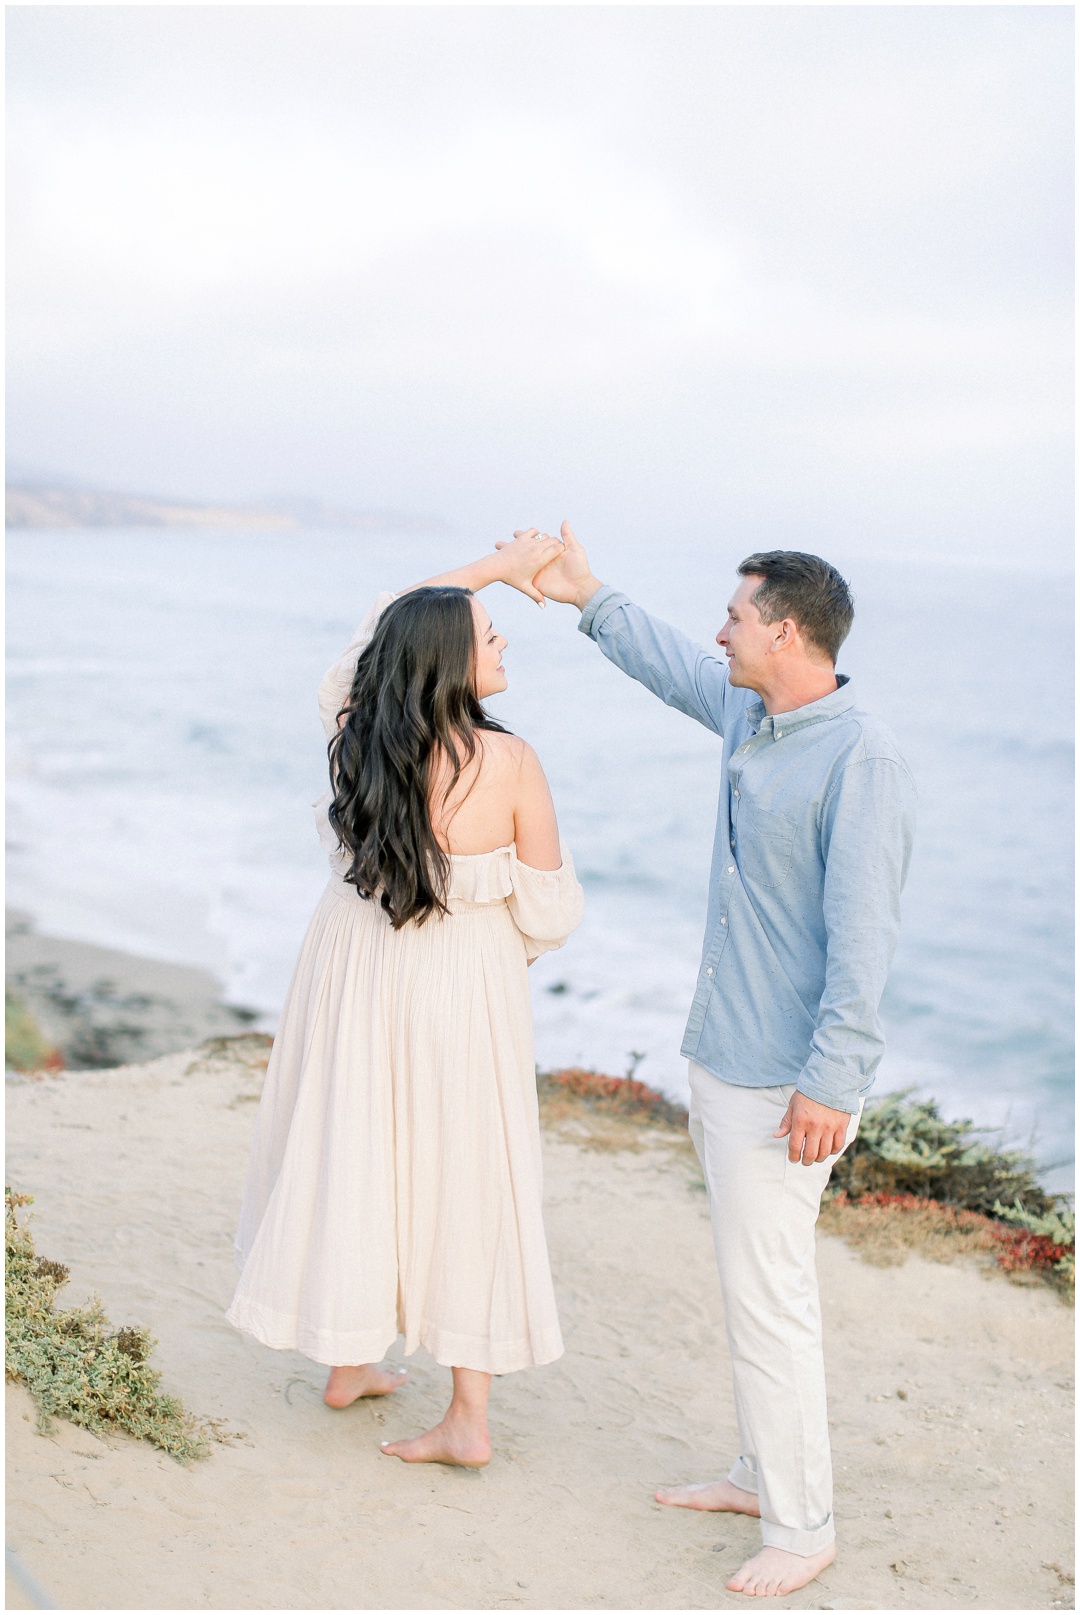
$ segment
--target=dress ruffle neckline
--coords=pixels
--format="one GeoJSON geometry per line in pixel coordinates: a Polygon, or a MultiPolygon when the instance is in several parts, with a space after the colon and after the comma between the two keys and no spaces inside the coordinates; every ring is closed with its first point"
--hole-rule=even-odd
{"type": "Polygon", "coordinates": [[[556,870],[539,870],[518,860],[514,844],[477,854],[447,854],[451,865],[450,896],[464,902],[487,903],[510,897],[517,887],[523,885],[550,887],[566,884],[568,878],[576,886],[568,848],[560,842],[562,865],[556,870]]]}

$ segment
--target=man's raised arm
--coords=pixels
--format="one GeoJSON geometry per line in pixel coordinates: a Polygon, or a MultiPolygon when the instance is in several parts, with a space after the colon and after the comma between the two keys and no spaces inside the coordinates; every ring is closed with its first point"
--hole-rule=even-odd
{"type": "Polygon", "coordinates": [[[718,657],[710,655],[686,635],[638,607],[624,595],[594,577],[585,551],[566,521],[561,526],[562,551],[533,579],[535,584],[548,599],[576,606],[582,613],[579,629],[593,639],[608,659],[663,700],[717,733],[723,734],[725,705],[729,689],[726,671],[718,657]]]}

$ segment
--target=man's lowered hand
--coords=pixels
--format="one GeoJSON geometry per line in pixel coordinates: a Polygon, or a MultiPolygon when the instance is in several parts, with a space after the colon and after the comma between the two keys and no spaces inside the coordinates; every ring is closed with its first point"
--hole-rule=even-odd
{"type": "Polygon", "coordinates": [[[789,1104],[779,1127],[773,1136],[779,1138],[788,1137],[788,1160],[794,1163],[799,1162],[805,1165],[817,1164],[840,1152],[844,1147],[851,1118],[848,1112],[830,1108],[796,1090],[789,1104]]]}

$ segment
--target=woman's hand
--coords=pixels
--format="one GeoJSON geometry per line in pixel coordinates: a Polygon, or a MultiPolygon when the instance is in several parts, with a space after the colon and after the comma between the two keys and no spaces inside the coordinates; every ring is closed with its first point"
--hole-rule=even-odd
{"type": "MultiPolygon", "coordinates": [[[[592,573],[585,550],[576,538],[568,521],[563,521],[561,528],[561,539],[549,558],[542,575],[534,574],[534,582],[547,599],[573,604],[582,611],[602,584],[592,573]]],[[[515,539],[533,535],[537,530],[531,529],[526,532],[515,533],[515,539]]],[[[546,541],[547,535],[540,535],[546,541]]]]}
{"type": "Polygon", "coordinates": [[[469,589],[474,593],[496,581],[504,582],[526,594],[543,608],[546,599],[533,584],[533,578],[564,549],[562,539],[542,535],[536,528],[514,534],[514,540],[497,542],[495,552],[463,566],[427,579],[401,592],[406,593],[418,588],[436,586],[451,586],[469,589]]]}
{"type": "Polygon", "coordinates": [[[515,532],[513,541],[497,541],[497,547],[500,580],[520,590],[542,606],[546,603],[543,595],[535,586],[532,579],[564,549],[562,539],[543,534],[534,528],[515,532]]]}

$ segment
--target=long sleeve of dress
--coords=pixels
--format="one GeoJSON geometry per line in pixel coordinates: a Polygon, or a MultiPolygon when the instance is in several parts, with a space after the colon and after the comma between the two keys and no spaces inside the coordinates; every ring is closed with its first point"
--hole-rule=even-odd
{"type": "Polygon", "coordinates": [[[327,740],[331,740],[337,731],[338,716],[350,693],[359,657],[371,640],[378,620],[384,610],[397,596],[389,591],[379,595],[350,640],[348,645],[339,657],[323,676],[318,689],[318,702],[320,715],[327,740]]]}
{"type": "MultiPolygon", "coordinates": [[[[378,596],[340,656],[325,673],[318,688],[318,703],[321,720],[328,743],[337,732],[339,714],[349,697],[359,657],[370,641],[381,614],[397,595],[384,591],[378,596]]],[[[328,814],[333,793],[329,785],[312,805],[319,842],[330,859],[332,869],[339,875],[346,873],[351,861],[339,846],[336,834],[330,824],[328,814]]]]}
{"type": "Polygon", "coordinates": [[[537,870],[521,862],[514,853],[510,853],[511,892],[507,895],[507,907],[524,939],[529,958],[561,947],[582,921],[584,910],[584,894],[576,876],[572,857],[565,844],[561,842],[562,866],[554,871],[537,870]]]}

